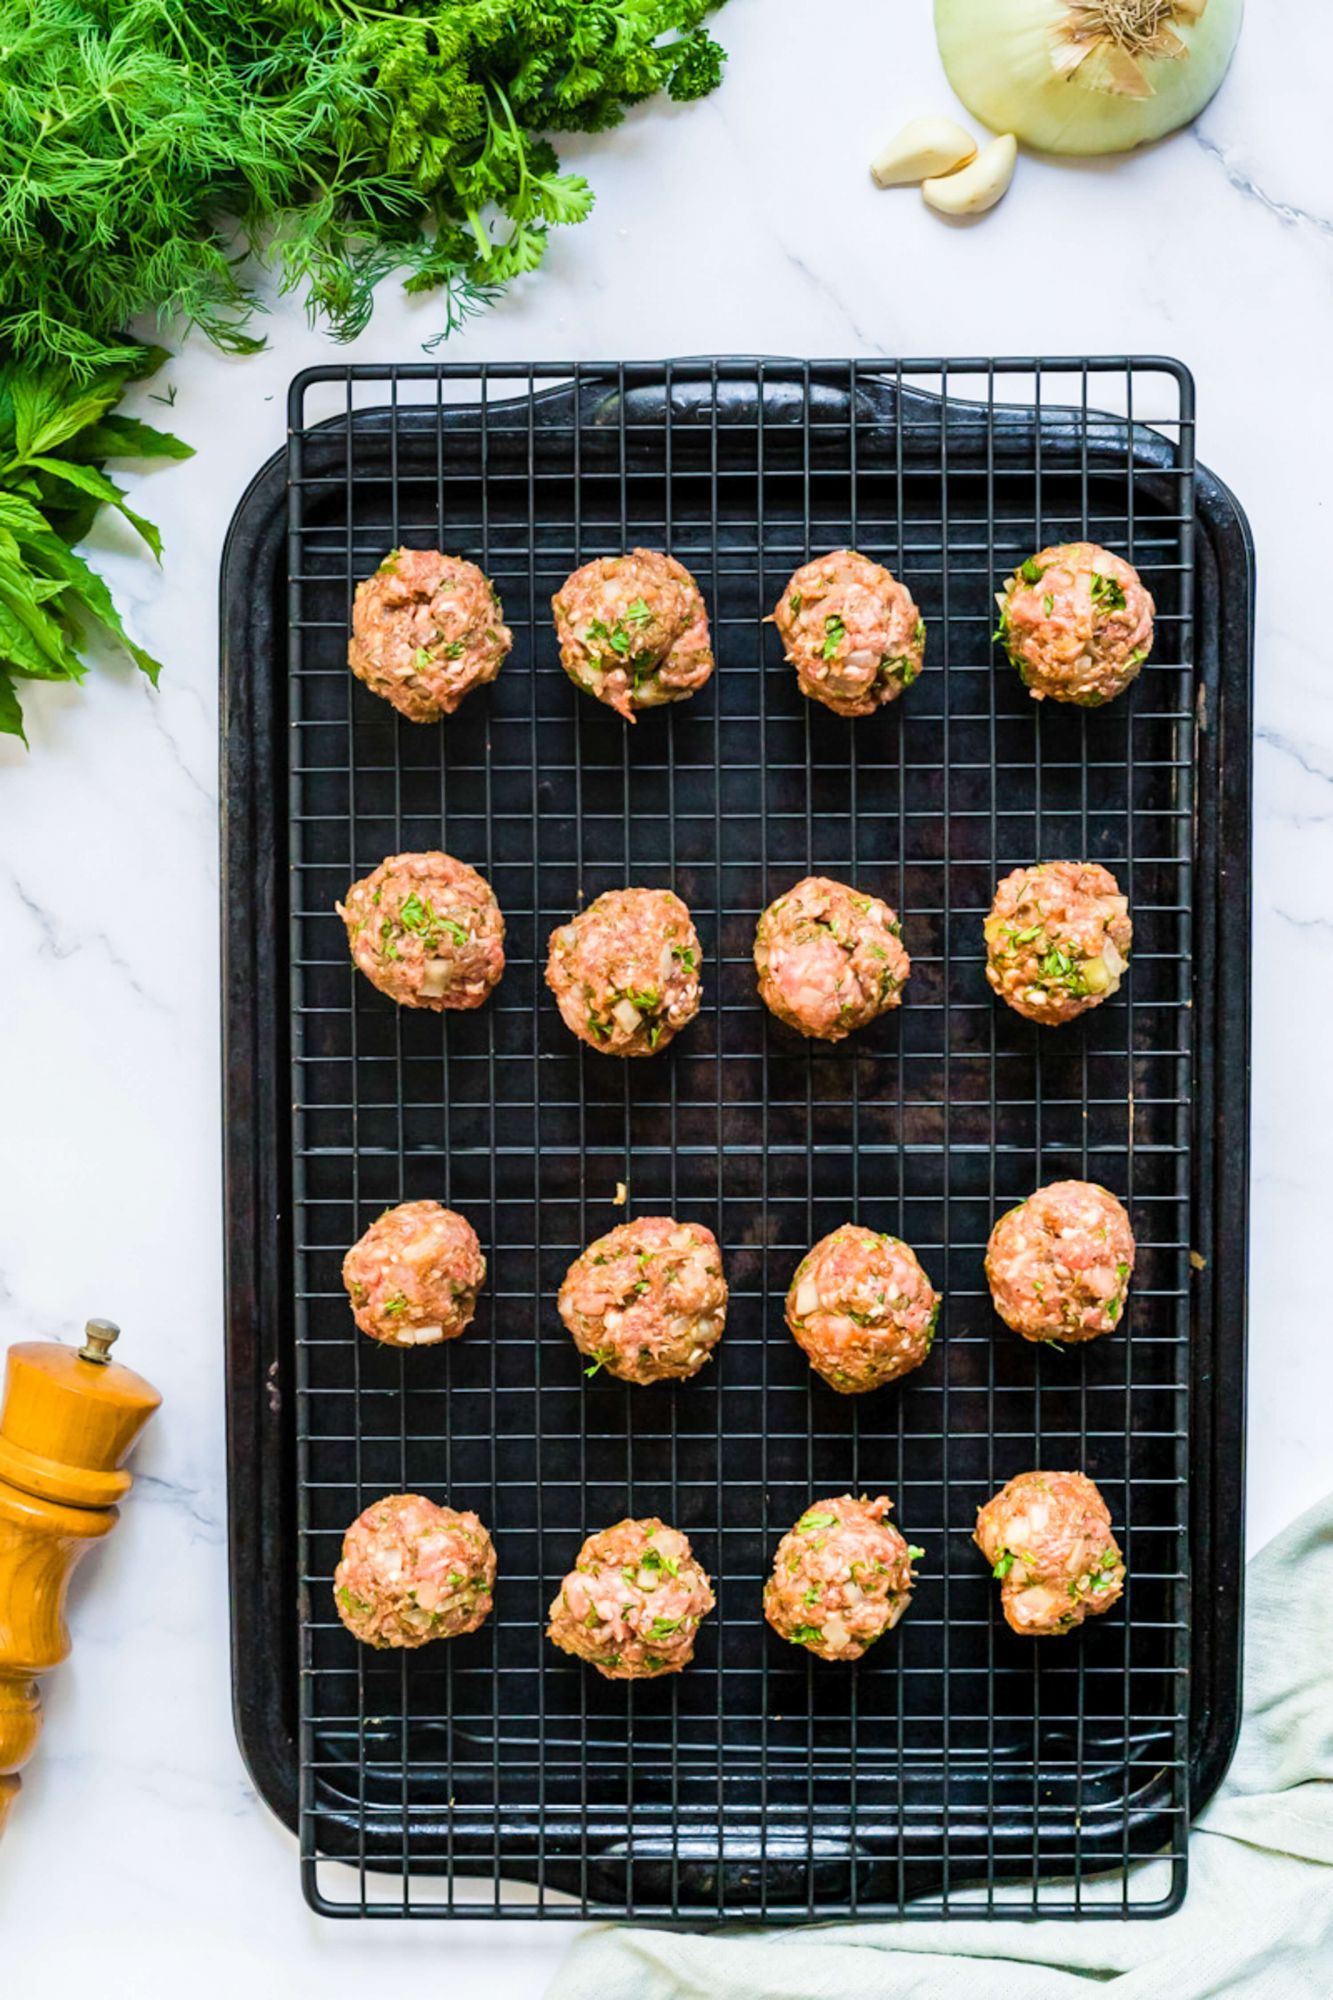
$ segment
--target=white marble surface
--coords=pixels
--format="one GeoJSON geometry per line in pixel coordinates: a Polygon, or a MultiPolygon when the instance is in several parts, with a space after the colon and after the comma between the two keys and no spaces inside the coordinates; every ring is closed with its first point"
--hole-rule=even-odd
{"type": "MultiPolygon", "coordinates": [[[[162,1386],[166,1404],[140,1455],[138,1487],[118,1534],[76,1581],[74,1658],[49,1684],[49,1726],[0,1858],[5,2000],[49,2000],[85,1982],[105,2000],[232,1994],[335,2000],[414,1975],[429,1991],[536,1996],[570,1939],[565,1928],[326,1925],[303,1908],[292,1843],[252,1793],[230,1731],[224,1526],[218,1039],[215,597],[221,538],[247,476],[281,441],[289,376],[330,352],[289,302],[274,314],[267,353],[231,362],[193,340],[171,367],[177,428],[200,448],[191,464],[146,475],[142,503],[165,526],[169,558],[161,579],[134,554],[107,557],[144,640],[169,663],[159,694],[116,665],[78,691],[33,690],[28,701],[32,754],[0,746],[0,908],[4,1089],[0,1216],[0,1343],[41,1332],[70,1337],[89,1311],[121,1319],[129,1356],[162,1386]]],[[[872,147],[907,114],[949,104],[922,0],[731,0],[719,23],[733,56],[725,91],[698,107],[638,114],[619,132],[566,150],[597,182],[595,219],[558,239],[546,270],[450,350],[470,358],[762,351],[835,355],[1169,350],[1197,371],[1201,455],[1236,487],[1254,523],[1261,565],[1256,754],[1254,1148],[1249,1537],[1255,1547],[1329,1485],[1333,1359],[1322,1258],[1333,1157],[1333,1079],[1325,1024],[1333,954],[1333,686],[1327,665],[1333,382],[1327,363],[1333,287],[1333,154],[1324,141],[1323,63],[1333,60],[1333,17],[1301,0],[1255,6],[1230,80],[1197,129],[1128,162],[1062,167],[1025,158],[1005,205],[975,226],[944,225],[910,192],[876,193],[864,172],[872,147]]],[[[411,359],[433,320],[388,291],[358,354],[411,359]]]]}

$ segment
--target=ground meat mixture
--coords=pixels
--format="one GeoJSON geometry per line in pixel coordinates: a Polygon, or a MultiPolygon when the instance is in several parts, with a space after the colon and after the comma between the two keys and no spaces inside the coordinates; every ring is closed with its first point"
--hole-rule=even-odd
{"type": "Polygon", "coordinates": [[[698,1012],[701,998],[699,941],[686,905],[672,891],[631,888],[605,893],[551,936],[546,979],[570,1031],[600,1052],[620,1056],[647,1056],[665,1046],[698,1012]]]}
{"type": "Polygon", "coordinates": [[[563,667],[572,681],[633,723],[638,710],[680,700],[696,692],[712,675],[714,664],[706,607],[694,578],[673,556],[637,548],[627,555],[598,558],[572,573],[552,602],[563,667]]]}
{"type": "Polygon", "coordinates": [[[476,1514],[438,1505],[423,1496],[408,1493],[385,1496],[368,1506],[346,1532],[334,1580],[334,1598],[340,1618],[357,1639],[375,1648],[415,1648],[437,1639],[451,1638],[476,1630],[491,1613],[497,1566],[492,1540],[476,1514]]]}
{"type": "Polygon", "coordinates": [[[589,1376],[602,1369],[624,1381],[639,1384],[693,1377],[709,1358],[724,1328],[728,1293],[717,1241],[707,1227],[666,1217],[644,1217],[618,1226],[591,1244],[570,1267],[560,1289],[557,1307],[580,1352],[590,1357],[589,1376]]]}
{"type": "Polygon", "coordinates": [[[411,1346],[434,1343],[459,1336],[474,1316],[478,1292],[486,1277],[486,1263],[473,1227],[460,1215],[431,1200],[418,1200],[387,1209],[346,1253],[342,1274],[360,1331],[388,1345],[411,1346]]]}
{"type": "Polygon", "coordinates": [[[1030,1341],[1082,1342],[1114,1330],[1121,1318],[1134,1265],[1135,1245],[1129,1218],[1122,1204],[1107,1189],[1090,1182],[1070,1180],[1048,1184],[998,1220],[990,1236],[985,1265],[995,1309],[1009,1326],[1030,1341]]]}
{"type": "Polygon", "coordinates": [[[1096,707],[1116,697],[1132,683],[1152,650],[1155,606],[1133,565],[1095,544],[1082,542],[1048,547],[1024,562],[999,593],[1000,625],[997,635],[1034,699],[1050,699],[1096,707]]]}
{"type": "Polygon", "coordinates": [[[802,693],[846,717],[866,717],[897,697],[919,676],[924,662],[925,626],[910,593],[888,570],[854,550],[840,550],[805,564],[794,573],[773,614],[788,662],[795,667],[802,693]]]}
{"type": "Polygon", "coordinates": [[[650,1678],[681,1671],[692,1659],[699,1624],[715,1603],[709,1578],[693,1556],[688,1537],[656,1518],[626,1519],[587,1538],[551,1607],[548,1637],[558,1647],[592,1664],[608,1680],[650,1678]]]}
{"type": "Polygon", "coordinates": [[[798,1266],[786,1299],[786,1322],[816,1371],[837,1391],[850,1394],[874,1390],[921,1366],[931,1351],[941,1302],[912,1250],[899,1239],[847,1223],[819,1241],[798,1266]]]}
{"type": "Polygon", "coordinates": [[[901,991],[910,971],[910,957],[901,942],[901,924],[888,904],[828,878],[808,877],[773,902],[760,918],[753,951],[761,998],[775,1016],[807,1037],[836,1041],[900,1004],[901,991]]]}
{"type": "Polygon", "coordinates": [[[1087,1616],[1105,1612],[1122,1594],[1126,1570],[1110,1525],[1110,1514],[1096,1485],[1082,1473],[1033,1471],[1016,1477],[979,1510],[974,1539],[1002,1586],[1001,1601],[1005,1619],[1015,1632],[1034,1637],[1062,1634],[1081,1624],[1087,1616]]]}
{"type": "Polygon", "coordinates": [[[909,1603],[914,1576],[911,1564],[924,1552],[908,1544],[887,1518],[892,1505],[884,1495],[872,1500],[846,1495],[814,1502],[778,1546],[772,1575],[764,1589],[764,1611],[768,1622],[781,1637],[829,1661],[855,1661],[901,1618],[909,1603]]]}
{"type": "Polygon", "coordinates": [[[430,723],[454,712],[470,689],[495,679],[513,643],[494,586],[474,563],[437,552],[401,548],[391,552],[373,575],[356,586],[348,660],[354,674],[413,722],[430,723]]]}
{"type": "Polygon", "coordinates": [[[1127,967],[1133,932],[1126,899],[1112,874],[1099,864],[1062,861],[1017,869],[1001,881],[984,927],[987,952],[986,976],[994,991],[1021,1015],[1040,1024],[1060,1025],[1098,1005],[1115,992],[1127,967]]]}
{"type": "Polygon", "coordinates": [[[477,871],[441,851],[390,856],[368,876],[354,883],[337,909],[346,926],[353,961],[377,989],[401,1005],[441,1011],[472,1009],[482,1005],[504,972],[504,920],[490,886],[477,871]]]}

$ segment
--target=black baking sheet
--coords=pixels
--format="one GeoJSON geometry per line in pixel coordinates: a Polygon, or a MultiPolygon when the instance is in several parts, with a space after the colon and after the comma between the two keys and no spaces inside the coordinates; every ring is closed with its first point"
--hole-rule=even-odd
{"type": "Polygon", "coordinates": [[[1234,500],[1195,460],[1192,384],[1170,361],[751,363],[316,369],[293,385],[291,450],[260,474],[237,511],[223,569],[228,1339],[235,1682],[240,1739],[260,1790],[301,1836],[306,1893],[332,1915],[635,1914],[653,1920],[960,1912],[1160,1913],[1184,1893],[1186,1823],[1225,1768],[1237,1717],[1246,1167],[1250,539],[1234,500]],[[667,1211],[709,1223],[723,1244],[733,1302],[717,1364],[695,1383],[641,1390],[585,1377],[553,1308],[560,1275],[581,1245],[627,1214],[667,1211]],[[439,730],[399,722],[344,667],[352,587],[401,541],[473,555],[498,582],[516,647],[499,680],[439,730]],[[712,612],[720,669],[699,697],[627,728],[570,686],[556,660],[547,600],[574,563],[633,543],[671,547],[697,574],[712,612]],[[701,929],[707,997],[699,1020],[653,1063],[617,1064],[573,1044],[540,981],[547,933],[583,901],[628,881],[676,886],[701,929]],[[1128,697],[1096,715],[1032,704],[991,645],[994,587],[1035,546],[1085,534],[1133,556],[1159,602],[1158,649],[1128,697]],[[507,914],[509,971],[485,1010],[451,1018],[398,1012],[351,972],[332,900],[389,851],[440,845],[483,869],[507,914]],[[357,1648],[335,1618],[328,1587],[342,1529],[372,1497],[405,1486],[478,1508],[496,1535],[502,1573],[495,1617],[473,1638],[388,1660],[357,1648]],[[544,1610],[584,1533],[628,1513],[659,1512],[690,1532],[720,1599],[687,1675],[644,1688],[604,1683],[544,1642],[544,1610]],[[1128,1199],[1141,1253],[1124,1333],[1073,1355],[1028,1349],[993,1320],[980,1260],[992,1216],[1047,1178],[1100,1178],[1128,1199]],[[899,909],[914,968],[902,1010],[837,1048],[803,1044],[758,1007],[748,953],[759,908],[808,871],[856,879],[899,909]],[[1060,1033],[1036,1031],[990,999],[979,926],[998,873],[1061,853],[1105,860],[1131,895],[1134,967],[1119,997],[1060,1033]],[[781,1298],[802,1250],[849,1215],[905,1236],[947,1298],[935,1355],[898,1389],[847,1400],[814,1380],[782,1324],[781,1298]],[[758,1600],[774,1544],[811,1496],[885,1490],[925,1557],[909,1617],[855,1670],[821,1666],[766,1631],[758,1600]],[[1058,1646],[1019,1642],[997,1620],[994,1587],[968,1538],[979,1500],[1035,1462],[1085,1468],[1105,1491],[1131,1570],[1124,1606],[1058,1646]],[[909,582],[930,629],[927,672],[903,701],[855,725],[804,703],[764,616],[805,555],[852,542],[909,582]],[[356,1336],[337,1275],[343,1249],[387,1202],[426,1194],[470,1214],[493,1271],[475,1327],[442,1350],[392,1356],[356,1336]]]}

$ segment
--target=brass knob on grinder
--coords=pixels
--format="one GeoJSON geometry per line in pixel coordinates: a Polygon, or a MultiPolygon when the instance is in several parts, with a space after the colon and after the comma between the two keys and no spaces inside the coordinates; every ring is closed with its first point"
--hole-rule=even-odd
{"type": "Polygon", "coordinates": [[[49,1340],[19,1343],[9,1349],[0,1414],[0,1830],[19,1787],[18,1772],[35,1748],[41,1722],[38,1677],[66,1657],[71,1644],[63,1613],[69,1576],[89,1547],[115,1527],[119,1501],[133,1483],[122,1465],[161,1399],[150,1383],[109,1356],[120,1329],[111,1322],[97,1318],[87,1323],[85,1345],[80,1351],[49,1340]]]}

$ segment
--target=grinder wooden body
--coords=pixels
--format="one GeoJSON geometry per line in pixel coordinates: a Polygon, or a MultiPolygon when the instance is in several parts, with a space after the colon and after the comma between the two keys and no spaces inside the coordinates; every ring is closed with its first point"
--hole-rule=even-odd
{"type": "Polygon", "coordinates": [[[19,1785],[18,1771],[34,1750],[41,1724],[39,1677],[66,1657],[71,1645],[63,1611],[69,1578],[86,1551],[115,1527],[119,1502],[132,1483],[122,1464],[160,1400],[157,1390],[132,1371],[106,1358],[117,1331],[109,1322],[92,1321],[82,1351],[40,1340],[10,1348],[0,1418],[0,1831],[19,1785]]]}

